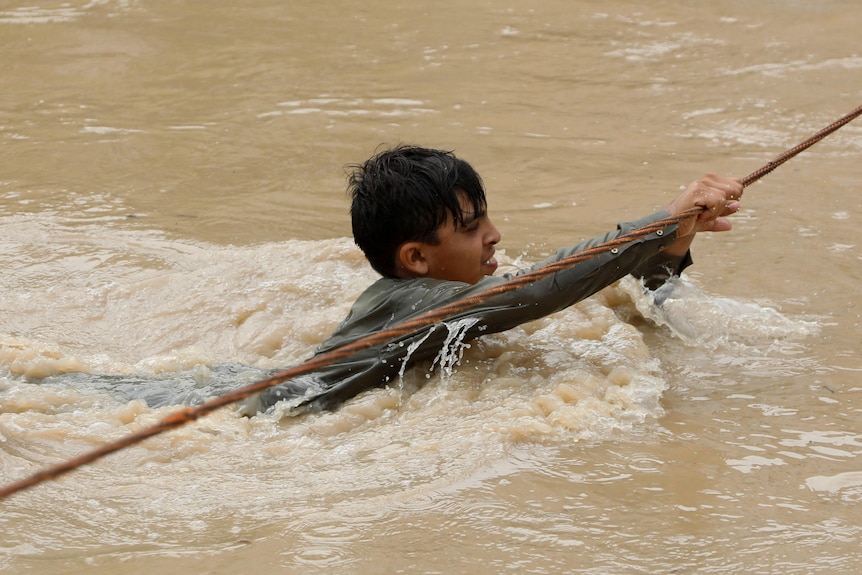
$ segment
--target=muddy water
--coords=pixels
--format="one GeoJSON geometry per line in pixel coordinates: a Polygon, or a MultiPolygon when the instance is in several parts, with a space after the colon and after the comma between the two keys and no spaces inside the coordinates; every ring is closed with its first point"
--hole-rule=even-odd
{"type": "MultiPolygon", "coordinates": [[[[265,371],[304,360],[374,277],[349,238],[343,166],[363,160],[382,144],[409,142],[453,149],[483,174],[508,267],[536,261],[552,250],[650,212],[706,170],[743,176],[862,103],[858,30],[862,9],[855,0],[712,2],[373,3],[321,2],[157,3],[100,0],[0,6],[0,479],[4,484],[151,424],[185,404],[255,380],[265,371]]],[[[471,344],[452,372],[409,371],[397,386],[363,395],[332,413],[292,417],[276,412],[243,419],[232,408],[1,502],[0,569],[16,573],[633,573],[848,573],[861,568],[862,432],[860,241],[862,125],[850,125],[749,188],[732,232],[697,238],[694,265],[660,309],[629,279],[560,314],[471,344]]]]}

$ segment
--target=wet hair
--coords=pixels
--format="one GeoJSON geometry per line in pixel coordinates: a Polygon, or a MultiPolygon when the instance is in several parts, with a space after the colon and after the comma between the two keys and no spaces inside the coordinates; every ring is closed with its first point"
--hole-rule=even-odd
{"type": "Polygon", "coordinates": [[[438,229],[446,222],[447,216],[451,215],[456,225],[463,225],[465,215],[459,200],[459,191],[463,192],[476,215],[486,210],[486,199],[482,180],[469,163],[456,157],[452,152],[405,145],[401,145],[377,154],[362,164],[349,166],[348,192],[352,199],[351,216],[354,239],[374,269],[385,277],[396,277],[396,251],[404,242],[417,241],[434,245],[439,243],[438,229]]]}

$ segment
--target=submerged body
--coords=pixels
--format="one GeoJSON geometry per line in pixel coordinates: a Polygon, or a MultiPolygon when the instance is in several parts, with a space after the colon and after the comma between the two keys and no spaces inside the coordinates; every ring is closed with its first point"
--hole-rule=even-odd
{"type": "MultiPolygon", "coordinates": [[[[313,374],[268,389],[244,404],[242,411],[248,415],[267,409],[284,400],[289,407],[305,409],[330,409],[366,390],[394,382],[405,369],[417,363],[444,357],[451,341],[466,342],[485,334],[499,332],[548,315],[572,305],[631,273],[643,279],[646,286],[656,288],[672,275],[677,275],[691,263],[690,255],[666,255],[665,250],[677,240],[677,225],[674,224],[615,250],[606,252],[520,288],[505,292],[462,313],[449,318],[445,325],[435,324],[384,344],[371,347],[313,374]]],[[[347,317],[338,328],[316,351],[321,354],[349,344],[363,337],[403,323],[432,310],[499,285],[524,273],[565,258],[667,217],[668,212],[658,212],[636,221],[620,223],[616,230],[558,251],[554,256],[530,268],[499,276],[486,276],[474,284],[459,281],[431,278],[381,278],[369,287],[356,301],[347,317]]]]}

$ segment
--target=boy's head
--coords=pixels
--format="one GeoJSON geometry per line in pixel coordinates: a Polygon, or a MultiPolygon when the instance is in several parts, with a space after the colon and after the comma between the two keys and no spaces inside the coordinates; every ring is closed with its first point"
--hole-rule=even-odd
{"type": "Polygon", "coordinates": [[[475,282],[484,274],[493,273],[496,263],[493,259],[493,245],[499,241],[499,233],[487,219],[485,191],[480,177],[468,163],[454,156],[451,152],[411,146],[400,146],[379,153],[362,164],[353,166],[348,181],[348,191],[352,197],[351,214],[354,238],[374,269],[386,277],[426,276],[475,282]],[[448,247],[454,248],[448,251],[471,257],[470,251],[482,251],[475,255],[482,273],[448,277],[459,262],[441,261],[440,250],[448,247]],[[475,238],[467,245],[466,233],[475,233],[485,239],[475,238]],[[406,253],[414,247],[418,251],[406,253]]]}

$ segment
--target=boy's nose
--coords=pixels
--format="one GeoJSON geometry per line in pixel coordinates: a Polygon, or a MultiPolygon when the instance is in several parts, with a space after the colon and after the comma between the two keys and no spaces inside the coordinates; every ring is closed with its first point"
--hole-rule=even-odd
{"type": "Polygon", "coordinates": [[[490,229],[486,235],[487,243],[494,245],[498,243],[501,239],[501,235],[497,228],[492,224],[494,223],[489,222],[490,229]]]}

